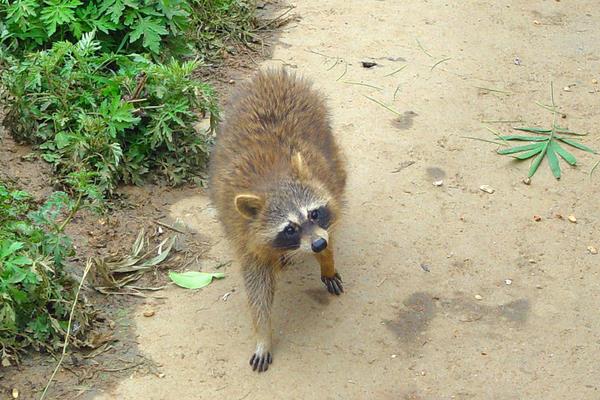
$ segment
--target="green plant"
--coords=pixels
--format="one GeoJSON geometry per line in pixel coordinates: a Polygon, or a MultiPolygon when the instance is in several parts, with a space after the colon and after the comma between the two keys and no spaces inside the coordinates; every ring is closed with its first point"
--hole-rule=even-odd
{"type": "Polygon", "coordinates": [[[546,156],[551,170],[556,179],[560,179],[561,175],[561,171],[559,161],[559,156],[570,165],[576,165],[577,161],[574,155],[564,148],[562,145],[567,145],[596,155],[596,151],[576,140],[573,136],[582,136],[585,134],[580,134],[561,127],[557,125],[557,118],[558,112],[554,100],[554,93],[552,87],[551,92],[552,106],[542,106],[553,112],[553,122],[551,128],[521,127],[516,127],[512,129],[537,134],[541,136],[509,135],[498,135],[497,137],[504,142],[513,141],[527,141],[533,143],[517,146],[497,150],[497,153],[503,155],[510,155],[519,160],[524,160],[529,159],[535,156],[529,170],[528,177],[531,178],[536,172],[543,158],[546,156]]]}
{"type": "Polygon", "coordinates": [[[41,151],[43,159],[52,164],[61,184],[94,199],[111,192],[119,182],[140,184],[152,170],[165,177],[172,184],[202,179],[209,152],[212,131],[218,118],[217,104],[212,87],[193,78],[193,73],[199,63],[171,61],[167,64],[157,64],[139,55],[110,55],[99,53],[100,44],[88,33],[78,43],[56,42],[50,50],[30,54],[22,61],[13,60],[3,77],[6,93],[7,112],[4,124],[16,139],[37,145],[41,151]],[[205,113],[209,115],[211,123],[208,132],[197,132],[194,127],[205,113]]]}
{"type": "MultiPolygon", "coordinates": [[[[65,193],[57,192],[51,195],[46,202],[36,208],[34,201],[27,193],[13,189],[0,182],[0,346],[2,350],[2,364],[7,365],[11,359],[18,357],[19,352],[29,347],[50,350],[57,349],[65,335],[73,297],[74,282],[64,272],[65,258],[73,254],[73,247],[69,238],[63,234],[64,226],[78,208],[79,203],[68,198],[65,193]]],[[[78,332],[71,332],[74,341],[83,334],[87,325],[87,316],[82,307],[77,306],[75,316],[78,332]]]]}
{"type": "Polygon", "coordinates": [[[94,1],[70,0],[0,0],[0,30],[6,32],[3,36],[4,42],[11,45],[12,49],[20,54],[29,51],[48,48],[56,41],[76,41],[82,38],[84,34],[96,31],[105,51],[115,51],[123,49],[130,51],[148,50],[158,55],[164,47],[177,38],[182,38],[189,26],[190,8],[187,0],[98,0],[94,1]]]}

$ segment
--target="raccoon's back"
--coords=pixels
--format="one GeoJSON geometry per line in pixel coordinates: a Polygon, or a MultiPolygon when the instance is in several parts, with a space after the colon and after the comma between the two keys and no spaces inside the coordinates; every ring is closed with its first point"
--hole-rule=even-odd
{"type": "Polygon", "coordinates": [[[301,146],[305,143],[320,144],[326,151],[332,140],[326,108],[323,100],[317,92],[313,90],[308,82],[289,74],[284,70],[261,71],[249,82],[242,85],[232,98],[231,104],[227,110],[224,123],[221,127],[218,145],[233,154],[252,152],[254,146],[269,146],[273,149],[287,150],[291,147],[301,146]]]}
{"type": "Polygon", "coordinates": [[[240,192],[260,192],[273,181],[291,174],[291,156],[296,152],[301,152],[308,167],[333,193],[341,195],[346,177],[339,150],[332,135],[327,109],[321,95],[311,87],[309,82],[289,74],[284,70],[261,71],[251,80],[241,85],[233,96],[224,116],[224,121],[220,127],[211,159],[210,180],[212,199],[221,213],[233,206],[233,198],[240,192]]]}

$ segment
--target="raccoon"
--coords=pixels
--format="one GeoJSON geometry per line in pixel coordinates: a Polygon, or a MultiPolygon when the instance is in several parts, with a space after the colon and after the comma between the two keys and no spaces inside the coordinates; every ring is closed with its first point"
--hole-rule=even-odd
{"type": "Polygon", "coordinates": [[[272,344],[271,313],[277,275],[297,254],[313,253],[320,264],[322,281],[330,293],[340,295],[343,291],[342,280],[334,265],[333,244],[333,229],[343,209],[346,174],[343,157],[332,134],[327,109],[321,95],[312,88],[309,82],[282,69],[261,71],[251,80],[241,86],[231,99],[224,122],[220,127],[211,157],[209,178],[211,198],[227,236],[241,262],[242,272],[257,341],[256,348],[250,359],[251,368],[260,372],[266,371],[272,362],[272,344]]]}

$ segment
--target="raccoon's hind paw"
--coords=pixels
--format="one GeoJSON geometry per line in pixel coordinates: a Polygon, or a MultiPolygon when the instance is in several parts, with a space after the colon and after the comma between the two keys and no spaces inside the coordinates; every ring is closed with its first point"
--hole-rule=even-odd
{"type": "Polygon", "coordinates": [[[332,294],[339,295],[344,292],[342,284],[342,280],[339,274],[335,273],[336,274],[332,277],[328,277],[322,276],[321,278],[322,282],[326,285],[328,291],[332,294]]]}
{"type": "Polygon", "coordinates": [[[272,357],[270,352],[258,352],[253,354],[249,362],[252,367],[253,371],[262,372],[267,371],[269,366],[272,362],[272,357]]]}

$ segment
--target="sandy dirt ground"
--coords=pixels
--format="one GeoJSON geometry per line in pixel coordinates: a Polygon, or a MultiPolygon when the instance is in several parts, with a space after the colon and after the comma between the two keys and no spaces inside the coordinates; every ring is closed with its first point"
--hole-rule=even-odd
{"type": "MultiPolygon", "coordinates": [[[[529,166],[495,154],[494,144],[462,138],[468,136],[494,139],[486,127],[509,132],[511,123],[482,123],[487,120],[524,120],[522,124],[548,126],[553,116],[534,102],[550,103],[550,82],[554,81],[556,102],[567,117],[560,122],[573,130],[590,133],[584,143],[599,150],[600,84],[600,6],[597,1],[375,1],[307,0],[294,3],[299,20],[284,29],[269,65],[285,65],[310,78],[329,99],[335,131],[349,159],[348,209],[336,242],[338,269],[344,278],[346,293],[338,298],[329,295],[320,282],[318,265],[310,259],[283,274],[276,296],[274,363],[265,374],[252,373],[248,363],[254,344],[238,262],[225,268],[227,277],[198,292],[171,287],[163,293],[169,298],[139,307],[135,320],[140,349],[160,366],[160,375],[134,375],[94,399],[241,399],[600,399],[600,255],[591,254],[587,246],[600,247],[599,173],[588,175],[597,158],[577,151],[578,168],[565,168],[562,181],[555,181],[545,161],[529,186],[522,183],[529,166]],[[481,184],[495,188],[493,195],[480,190],[481,184]],[[379,65],[365,69],[360,61],[374,61],[379,65]],[[150,319],[141,316],[148,307],[156,312],[150,319]],[[373,101],[368,96],[398,111],[397,115],[373,101]]],[[[177,202],[169,212],[206,237],[212,248],[192,269],[209,270],[233,257],[205,194],[177,202]]]]}

